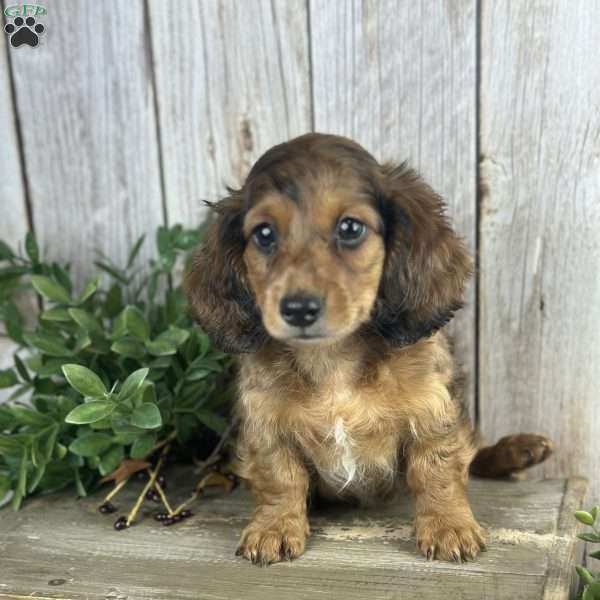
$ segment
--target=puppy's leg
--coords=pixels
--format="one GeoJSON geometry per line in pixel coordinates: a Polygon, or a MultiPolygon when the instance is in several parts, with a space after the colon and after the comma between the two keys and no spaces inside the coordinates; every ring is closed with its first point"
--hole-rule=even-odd
{"type": "Polygon", "coordinates": [[[475,557],[484,545],[484,532],[473,516],[466,494],[466,487],[468,476],[468,468],[473,456],[472,435],[468,426],[464,425],[446,436],[415,441],[409,449],[407,459],[407,482],[415,498],[415,523],[417,546],[428,559],[438,558],[445,560],[457,561],[475,557]]]}
{"type": "Polygon", "coordinates": [[[498,478],[514,476],[528,468],[544,461],[552,454],[553,446],[552,441],[543,436],[535,434],[517,434],[501,438],[495,445],[482,448],[478,451],[470,467],[470,472],[480,477],[498,478]]]}
{"type": "Polygon", "coordinates": [[[256,501],[256,506],[252,521],[243,531],[237,553],[255,563],[265,565],[283,560],[290,560],[302,554],[309,529],[307,514],[307,499],[309,484],[309,477],[304,465],[293,449],[285,447],[269,447],[263,441],[262,445],[243,444],[240,450],[241,460],[240,475],[248,480],[256,501]]]}

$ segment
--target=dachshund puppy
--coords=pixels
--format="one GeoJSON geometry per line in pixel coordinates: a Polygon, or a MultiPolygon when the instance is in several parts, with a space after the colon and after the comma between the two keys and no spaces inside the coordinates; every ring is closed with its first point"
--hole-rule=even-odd
{"type": "Polygon", "coordinates": [[[242,188],[213,206],[218,216],[185,281],[193,315],[220,349],[241,355],[238,411],[242,419],[238,447],[240,475],[248,481],[257,502],[253,519],[243,532],[238,554],[263,565],[302,554],[308,534],[307,500],[312,489],[327,498],[355,499],[366,502],[389,495],[401,469],[414,496],[416,539],[419,550],[429,558],[456,560],[475,557],[484,544],[484,532],[472,514],[465,491],[470,467],[479,475],[507,476],[546,459],[552,448],[548,439],[533,435],[511,436],[477,453],[478,440],[461,406],[461,377],[442,329],[460,307],[472,264],[465,247],[447,222],[441,198],[409,167],[381,165],[357,143],[334,135],[308,134],[270,149],[254,164],[242,188]]]}

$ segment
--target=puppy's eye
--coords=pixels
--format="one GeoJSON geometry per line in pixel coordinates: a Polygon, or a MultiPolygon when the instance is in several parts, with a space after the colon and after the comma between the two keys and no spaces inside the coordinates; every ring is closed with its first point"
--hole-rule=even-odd
{"type": "Polygon", "coordinates": [[[348,217],[346,217],[339,222],[336,229],[336,237],[339,242],[347,246],[356,246],[361,242],[367,232],[367,228],[365,224],[355,219],[348,217]]]}
{"type": "Polygon", "coordinates": [[[265,254],[269,254],[274,250],[277,239],[276,233],[273,227],[267,223],[262,223],[254,228],[252,235],[254,241],[259,250],[265,254]]]}

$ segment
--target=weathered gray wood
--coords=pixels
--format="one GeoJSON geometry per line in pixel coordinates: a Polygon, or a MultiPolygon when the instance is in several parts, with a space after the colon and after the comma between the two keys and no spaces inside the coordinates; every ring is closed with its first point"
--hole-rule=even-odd
{"type": "MultiPolygon", "coordinates": [[[[428,561],[416,554],[408,499],[402,494],[387,507],[359,510],[341,505],[315,510],[311,518],[313,533],[304,556],[294,562],[259,568],[234,555],[238,537],[250,514],[252,505],[247,493],[239,489],[230,496],[206,498],[197,504],[195,517],[172,528],[162,528],[147,515],[139,525],[117,534],[110,525],[116,516],[106,517],[95,512],[98,497],[76,501],[62,495],[34,500],[13,517],[0,519],[1,598],[43,597],[67,600],[119,598],[220,599],[315,598],[379,599],[412,597],[441,598],[533,600],[541,597],[551,584],[559,593],[544,598],[567,599],[564,574],[557,578],[557,573],[571,569],[565,549],[572,548],[576,522],[564,512],[580,505],[586,484],[580,480],[569,481],[559,480],[532,482],[495,482],[474,480],[470,492],[475,514],[489,530],[488,549],[477,561],[461,565],[428,561]],[[558,563],[556,556],[564,557],[565,563],[558,563]]],[[[116,502],[123,507],[130,505],[135,495],[130,488],[116,502]]],[[[188,472],[184,489],[192,487],[194,479],[188,472]]]]}
{"type": "Polygon", "coordinates": [[[225,185],[239,186],[254,161],[271,146],[310,130],[311,120],[308,44],[306,5],[302,2],[251,0],[240,2],[229,0],[210,2],[195,1],[186,3],[184,15],[162,0],[151,0],[149,4],[157,89],[167,210],[170,222],[199,223],[205,213],[201,200],[217,200],[225,191],[225,185]]]}
{"type": "MultiPolygon", "coordinates": [[[[25,193],[16,126],[15,113],[13,104],[5,35],[0,35],[0,205],[1,209],[0,228],[0,239],[9,244],[13,249],[17,249],[24,239],[28,228],[25,193]]],[[[12,356],[15,346],[10,340],[0,337],[0,369],[12,366],[13,361],[12,356]]],[[[0,390],[0,403],[11,394],[6,390],[0,390]]],[[[0,336],[3,330],[0,326],[0,336]]]]}
{"type": "Polygon", "coordinates": [[[600,68],[595,56],[600,45],[600,4],[595,2],[495,1],[482,2],[481,170],[485,186],[481,207],[480,407],[483,431],[493,438],[514,431],[539,430],[556,439],[557,455],[542,466],[542,473],[553,475],[577,472],[592,478],[591,501],[600,500],[600,456],[597,445],[600,422],[598,382],[600,378],[600,348],[598,341],[600,310],[600,68]]]}
{"type": "MultiPolygon", "coordinates": [[[[474,0],[435,2],[404,0],[331,2],[327,0],[310,0],[310,18],[315,129],[319,131],[337,133],[354,138],[381,160],[403,161],[407,158],[448,201],[455,226],[464,236],[472,252],[475,248],[476,218],[475,185],[476,161],[475,141],[476,121],[476,13],[474,0]]],[[[467,294],[467,307],[459,313],[451,329],[456,339],[458,354],[470,376],[467,391],[469,409],[474,412],[475,354],[475,300],[473,284],[467,294]]]]}
{"type": "Polygon", "coordinates": [[[27,222],[26,203],[22,170],[20,160],[20,149],[18,145],[14,107],[13,105],[5,35],[1,35],[0,40],[0,205],[2,209],[2,217],[0,221],[0,238],[15,248],[24,238],[28,228],[27,222]]]}
{"type": "MultiPolygon", "coordinates": [[[[62,0],[48,4],[47,29],[38,47],[11,48],[9,53],[16,86],[17,109],[22,124],[24,153],[36,232],[49,258],[73,262],[73,270],[78,280],[93,274],[94,249],[98,248],[117,261],[124,262],[129,248],[142,232],[152,232],[162,221],[162,211],[151,71],[147,56],[143,2],[69,2],[62,0]]],[[[150,241],[145,252],[146,257],[154,244],[150,241]]]]}

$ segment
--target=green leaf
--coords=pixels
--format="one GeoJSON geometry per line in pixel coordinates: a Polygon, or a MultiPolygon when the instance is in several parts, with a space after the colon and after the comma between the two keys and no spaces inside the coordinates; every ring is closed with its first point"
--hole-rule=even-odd
{"type": "Polygon", "coordinates": [[[586,511],[580,510],[581,511],[576,511],[574,514],[575,518],[580,522],[587,525],[593,525],[594,523],[594,518],[590,513],[586,511]]]}
{"type": "Polygon", "coordinates": [[[11,301],[8,301],[3,304],[4,322],[7,334],[14,340],[20,344],[24,344],[23,333],[23,319],[15,303],[11,301]]]}
{"type": "Polygon", "coordinates": [[[600,600],[600,581],[595,581],[592,583],[588,584],[582,596],[582,600],[600,600]]]}
{"type": "Polygon", "coordinates": [[[13,369],[5,369],[0,371],[0,388],[7,388],[16,385],[19,381],[16,374],[13,369]]]}
{"type": "Polygon", "coordinates": [[[594,507],[589,511],[595,521],[597,517],[600,512],[600,505],[594,507]]]}
{"type": "Polygon", "coordinates": [[[100,324],[96,318],[85,310],[78,308],[69,308],[68,313],[77,324],[84,329],[89,332],[103,333],[103,330],[100,324]]]}
{"type": "Polygon", "coordinates": [[[25,240],[25,247],[27,254],[31,261],[31,262],[35,264],[39,263],[39,249],[35,238],[32,232],[27,232],[25,240]]]}
{"type": "Polygon", "coordinates": [[[100,261],[95,261],[94,263],[97,267],[111,276],[121,283],[127,285],[129,282],[127,278],[120,270],[113,266],[100,261]]]}
{"type": "Polygon", "coordinates": [[[26,495],[27,487],[27,467],[28,463],[27,459],[28,451],[27,447],[24,447],[22,453],[19,465],[19,475],[15,492],[12,502],[13,510],[19,510],[23,497],[26,495]]]}
{"type": "Polygon", "coordinates": [[[30,269],[27,267],[10,266],[0,269],[0,283],[6,284],[21,277],[23,275],[29,273],[30,269]]]}
{"type": "Polygon", "coordinates": [[[167,339],[157,339],[155,340],[146,342],[146,348],[151,355],[158,356],[164,356],[176,354],[177,350],[177,345],[171,341],[167,339]]]}
{"type": "Polygon", "coordinates": [[[47,426],[53,422],[53,419],[48,415],[26,407],[18,406],[14,406],[10,408],[18,423],[24,425],[37,428],[47,426]]]}
{"type": "Polygon", "coordinates": [[[47,464],[44,461],[37,466],[32,479],[28,486],[27,493],[31,494],[35,491],[39,484],[45,473],[47,464]]]}
{"type": "Polygon", "coordinates": [[[53,278],[59,283],[71,294],[72,288],[72,283],[69,275],[66,269],[54,262],[51,269],[53,278]]]}
{"type": "Polygon", "coordinates": [[[127,269],[131,268],[144,242],[145,238],[145,234],[142,234],[138,239],[129,254],[127,265],[127,269]]]}
{"type": "Polygon", "coordinates": [[[578,538],[588,542],[595,543],[600,543],[600,534],[590,533],[582,533],[577,535],[578,538]]]}
{"type": "Polygon", "coordinates": [[[137,459],[141,459],[146,457],[153,449],[156,444],[157,439],[156,434],[152,433],[146,433],[138,437],[133,444],[131,448],[130,453],[131,458],[137,459]]]}
{"type": "Polygon", "coordinates": [[[26,333],[23,337],[26,342],[48,356],[63,357],[72,356],[73,352],[64,345],[62,337],[57,334],[55,337],[43,332],[39,332],[37,333],[26,333]]]}
{"type": "Polygon", "coordinates": [[[149,326],[142,312],[136,307],[131,305],[126,307],[125,312],[125,320],[127,328],[130,334],[143,341],[148,340],[150,333],[149,326]]]}
{"type": "Polygon", "coordinates": [[[0,501],[5,497],[12,488],[11,480],[7,475],[0,473],[0,501]]]}
{"type": "Polygon", "coordinates": [[[87,368],[76,364],[67,364],[61,368],[69,384],[76,390],[85,396],[96,397],[102,397],[108,392],[100,378],[94,372],[87,368]]]}
{"type": "Polygon", "coordinates": [[[78,456],[87,457],[95,456],[99,455],[106,450],[112,445],[112,438],[107,434],[95,432],[89,432],[82,435],[74,440],[69,446],[69,450],[74,454],[78,456]]]}
{"type": "Polygon", "coordinates": [[[123,446],[119,445],[113,445],[108,451],[101,456],[99,466],[100,474],[104,476],[114,471],[121,463],[125,456],[123,446]]]}
{"type": "Polygon", "coordinates": [[[118,400],[121,401],[128,399],[139,390],[147,376],[149,371],[149,368],[142,368],[129,375],[125,381],[118,395],[118,400]]]}
{"type": "Polygon", "coordinates": [[[145,354],[144,344],[133,338],[124,338],[114,342],[111,346],[111,350],[116,353],[121,355],[139,360],[143,358],[145,354]]]}
{"type": "Polygon", "coordinates": [[[159,410],[156,405],[149,403],[145,403],[135,408],[130,418],[131,425],[145,429],[153,429],[162,426],[162,418],[159,410]]]}
{"type": "MultiPolygon", "coordinates": [[[[4,241],[0,240],[0,260],[6,260],[10,259],[14,257],[14,254],[12,250],[4,241]]],[[[0,497],[2,497],[2,495],[0,492],[0,497]]]]}
{"type": "Polygon", "coordinates": [[[102,400],[103,401],[93,401],[82,404],[71,410],[65,419],[66,423],[77,424],[86,424],[95,423],[103,419],[111,414],[115,410],[116,406],[115,402],[102,400]]]}
{"type": "Polygon", "coordinates": [[[114,318],[120,313],[123,308],[123,304],[122,291],[121,287],[118,283],[114,283],[110,288],[106,296],[104,307],[104,313],[110,318],[114,318]]]}
{"type": "Polygon", "coordinates": [[[599,550],[589,553],[589,557],[600,560],[600,550],[599,550]]]}
{"type": "Polygon", "coordinates": [[[40,275],[32,275],[31,280],[34,287],[41,295],[52,301],[63,304],[68,304],[72,301],[67,290],[60,284],[48,277],[40,275]]]}
{"type": "Polygon", "coordinates": [[[67,309],[63,307],[56,306],[44,311],[40,316],[41,319],[48,321],[66,322],[70,322],[71,318],[67,309]]]}
{"type": "Polygon", "coordinates": [[[80,472],[79,468],[75,468],[73,469],[76,487],[76,488],[78,496],[83,497],[87,496],[87,492],[83,483],[81,479],[80,472]]]}
{"type": "Polygon", "coordinates": [[[89,282],[86,286],[81,294],[78,298],[75,303],[78,305],[80,305],[87,301],[97,290],[99,280],[96,278],[89,282]]]}
{"type": "Polygon", "coordinates": [[[208,411],[204,410],[200,410],[195,413],[198,419],[205,425],[209,428],[217,433],[222,434],[225,430],[227,426],[227,422],[220,416],[208,411]]]}
{"type": "Polygon", "coordinates": [[[12,456],[10,457],[18,456],[21,454],[24,445],[22,439],[13,434],[14,435],[10,435],[0,434],[0,456],[12,456]]]}

